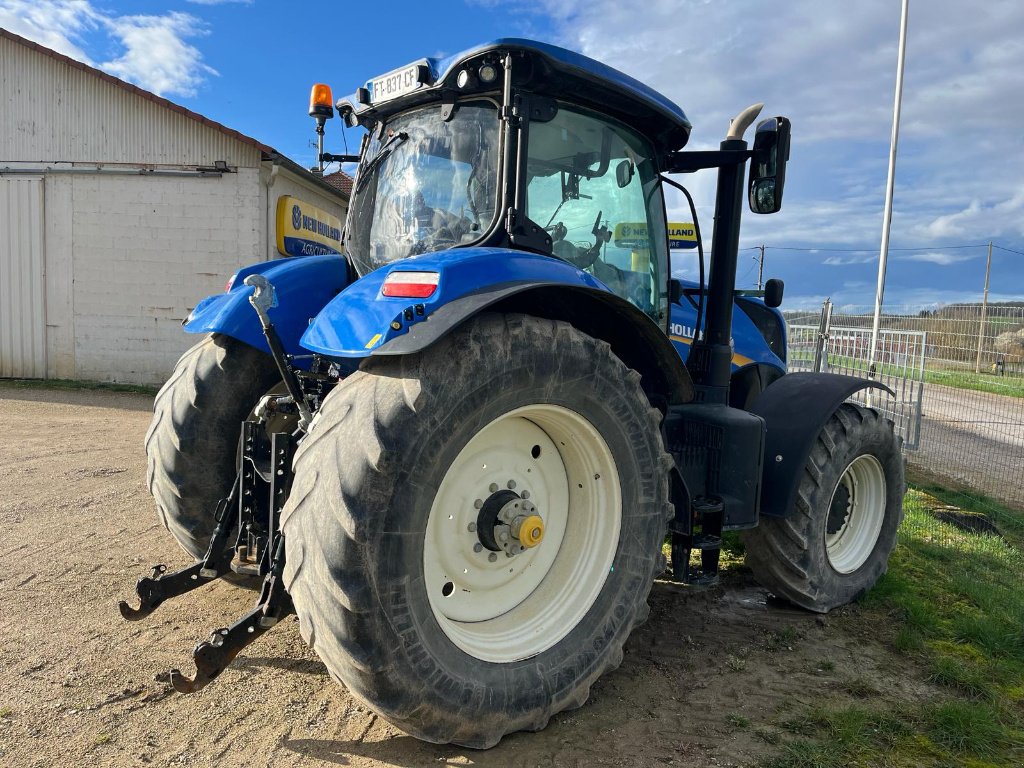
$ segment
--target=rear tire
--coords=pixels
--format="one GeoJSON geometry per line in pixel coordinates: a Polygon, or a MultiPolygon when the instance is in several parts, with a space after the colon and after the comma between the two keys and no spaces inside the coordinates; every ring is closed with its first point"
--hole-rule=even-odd
{"type": "Polygon", "coordinates": [[[646,596],[663,565],[660,548],[669,514],[667,463],[659,431],[660,414],[647,402],[637,375],[611,354],[610,347],[564,323],[517,315],[485,315],[473,320],[421,354],[398,359],[373,358],[327,396],[297,454],[292,492],[281,518],[287,553],[284,579],[300,620],[300,631],[336,678],[388,720],[421,740],[480,748],[494,746],[507,732],[542,729],[554,713],[584,704],[594,681],[619,665],[629,631],[647,616],[646,596]],[[543,518],[542,542],[512,556],[480,545],[486,510],[493,497],[514,505],[528,499],[543,518]]]}
{"type": "Polygon", "coordinates": [[[892,424],[875,411],[844,402],[821,430],[807,461],[798,488],[796,507],[787,518],[762,517],[758,526],[744,534],[746,560],[757,580],[774,594],[808,610],[823,613],[856,600],[869,590],[886,570],[888,559],[896,542],[904,492],[904,468],[899,439],[893,434],[892,424]]]}
{"type": "Polygon", "coordinates": [[[270,355],[228,336],[212,334],[191,348],[179,359],[170,378],[157,394],[154,403],[154,416],[145,440],[147,457],[147,485],[156,502],[159,518],[181,547],[197,560],[204,555],[215,525],[213,517],[217,502],[228,495],[236,475],[236,456],[241,425],[263,395],[282,379],[270,355]]]}

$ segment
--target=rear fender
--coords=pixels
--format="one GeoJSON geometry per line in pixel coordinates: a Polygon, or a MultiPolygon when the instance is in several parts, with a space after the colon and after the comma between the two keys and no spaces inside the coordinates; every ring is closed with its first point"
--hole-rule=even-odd
{"type": "Polygon", "coordinates": [[[561,260],[528,252],[496,248],[465,248],[415,256],[378,269],[350,285],[321,311],[300,340],[304,348],[333,358],[358,358],[415,354],[425,349],[480,312],[487,310],[524,313],[568,321],[588,334],[607,341],[626,364],[640,372],[648,392],[657,392],[673,403],[692,400],[692,384],[680,358],[665,333],[644,312],[613,293],[593,276],[561,260]],[[390,272],[431,271],[440,273],[436,292],[426,299],[384,297],[380,289],[390,272]]]}
{"type": "Polygon", "coordinates": [[[751,412],[765,419],[767,429],[765,443],[763,478],[761,494],[761,516],[788,517],[795,508],[797,488],[802,472],[819,433],[841,404],[855,392],[872,387],[894,394],[888,387],[878,382],[849,376],[821,373],[791,373],[783,376],[769,385],[754,403],[751,412]]]}
{"type": "Polygon", "coordinates": [[[249,274],[263,274],[275,288],[276,303],[268,313],[288,354],[301,354],[300,338],[314,316],[348,284],[348,266],[345,259],[336,255],[326,255],[281,259],[252,265],[239,270],[233,278],[230,290],[224,293],[208,297],[199,302],[183,324],[187,333],[222,333],[270,353],[257,314],[248,301],[254,289],[243,284],[249,274]]]}

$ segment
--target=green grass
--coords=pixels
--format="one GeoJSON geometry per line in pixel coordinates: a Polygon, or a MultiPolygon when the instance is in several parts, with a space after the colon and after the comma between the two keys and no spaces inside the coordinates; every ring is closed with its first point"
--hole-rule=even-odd
{"type": "Polygon", "coordinates": [[[932,383],[959,388],[1016,397],[1024,397],[1024,378],[1007,376],[997,376],[984,370],[978,374],[962,371],[925,370],[925,383],[932,383]]]}
{"type": "Polygon", "coordinates": [[[93,390],[153,395],[157,392],[157,387],[119,383],[110,383],[68,379],[0,379],[0,388],[25,389],[87,390],[93,390]]]}
{"type": "MultiPolygon", "coordinates": [[[[938,498],[913,487],[907,494],[900,542],[891,559],[889,570],[861,602],[862,620],[871,627],[888,626],[891,645],[909,667],[918,670],[937,689],[935,694],[908,701],[896,699],[854,677],[838,681],[836,688],[858,703],[851,705],[840,699],[824,706],[807,708],[779,723],[779,754],[765,763],[766,768],[837,768],[854,765],[1015,766],[1024,765],[1024,559],[1018,538],[969,533],[936,520],[929,510],[957,499],[966,511],[987,511],[991,502],[980,498],[965,506],[963,495],[931,490],[938,498]]],[[[1000,521],[1015,532],[1024,529],[1023,515],[1001,507],[1000,521]]]]}
{"type": "MultiPolygon", "coordinates": [[[[1024,397],[1024,378],[1017,375],[997,376],[989,368],[983,367],[980,373],[976,374],[972,371],[925,369],[925,382],[988,393],[1018,397],[1024,397]]],[[[866,361],[858,358],[831,354],[828,358],[830,366],[844,370],[862,371],[866,369],[866,361]]],[[[899,377],[905,376],[907,372],[904,367],[887,364],[875,364],[879,375],[899,377]]],[[[790,364],[797,363],[809,364],[813,360],[812,356],[805,354],[795,354],[790,359],[790,364]]],[[[933,364],[926,360],[926,365],[933,364]]]]}

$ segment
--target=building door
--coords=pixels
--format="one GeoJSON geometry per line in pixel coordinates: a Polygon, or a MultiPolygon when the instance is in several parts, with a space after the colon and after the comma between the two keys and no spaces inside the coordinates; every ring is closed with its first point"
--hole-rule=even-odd
{"type": "Polygon", "coordinates": [[[39,177],[0,176],[0,377],[46,378],[43,203],[43,179],[39,177]]]}

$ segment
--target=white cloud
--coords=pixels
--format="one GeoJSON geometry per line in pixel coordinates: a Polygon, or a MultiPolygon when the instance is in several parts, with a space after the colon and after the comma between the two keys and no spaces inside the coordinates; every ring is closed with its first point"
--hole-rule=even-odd
{"type": "Polygon", "coordinates": [[[194,95],[207,74],[219,74],[214,70],[202,63],[202,56],[199,50],[185,42],[185,38],[205,34],[205,29],[193,16],[178,12],[173,12],[165,16],[126,16],[109,19],[108,24],[113,34],[119,38],[126,49],[121,57],[100,65],[104,70],[137,84],[158,94],[175,93],[187,96],[194,95]]]}
{"type": "Polygon", "coordinates": [[[231,4],[252,5],[255,0],[187,0],[185,1],[193,4],[209,6],[231,4]]]}
{"type": "Polygon", "coordinates": [[[832,256],[827,257],[822,263],[829,266],[840,266],[855,265],[871,263],[877,263],[878,258],[878,254],[856,254],[854,255],[832,256]]]}
{"type": "Polygon", "coordinates": [[[118,15],[99,9],[87,0],[0,0],[0,26],[45,46],[114,75],[160,95],[193,96],[208,75],[217,75],[216,71],[203,63],[201,52],[185,40],[206,34],[206,27],[200,20],[186,13],[173,12],[163,15],[118,15]],[[98,33],[106,35],[114,47],[123,49],[114,59],[98,64],[85,52],[84,37],[98,33]]]}
{"type": "Polygon", "coordinates": [[[970,260],[976,258],[976,255],[960,253],[953,251],[932,251],[907,254],[897,254],[895,258],[905,261],[910,261],[925,262],[945,266],[970,260]]]}
{"type": "Polygon", "coordinates": [[[0,0],[0,27],[87,64],[93,63],[80,46],[82,33],[97,28],[102,19],[87,0],[52,0],[48,2],[37,0],[0,0]]]}

